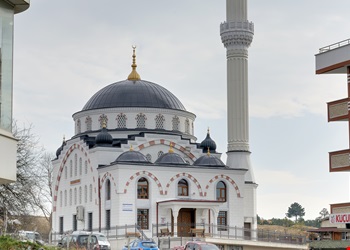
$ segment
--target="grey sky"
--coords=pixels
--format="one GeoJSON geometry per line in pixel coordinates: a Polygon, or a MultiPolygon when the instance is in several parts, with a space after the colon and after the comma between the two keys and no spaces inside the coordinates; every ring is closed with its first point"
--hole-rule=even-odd
{"type": "MultiPolygon", "coordinates": [[[[126,79],[131,69],[131,45],[137,45],[137,57],[138,71],[142,79],[160,84],[176,95],[189,111],[196,114],[195,133],[199,142],[205,138],[206,130],[210,126],[212,138],[217,142],[219,152],[226,153],[226,52],[220,40],[219,24],[225,20],[225,0],[191,0],[166,1],[162,0],[136,0],[132,1],[110,0],[93,1],[73,0],[50,1],[44,0],[32,0],[30,10],[15,16],[14,111],[14,118],[25,124],[33,123],[36,133],[47,150],[54,152],[60,145],[64,134],[69,139],[73,134],[74,126],[71,115],[80,110],[91,96],[101,88],[111,83],[126,79]]],[[[249,52],[250,138],[253,165],[258,185],[258,214],[265,218],[284,217],[289,205],[296,201],[306,208],[306,219],[315,219],[324,206],[329,210],[329,204],[349,201],[349,175],[344,173],[328,173],[328,152],[349,148],[347,123],[328,124],[326,117],[326,102],[346,97],[346,76],[315,76],[314,54],[322,47],[349,38],[348,30],[350,2],[346,0],[338,0],[335,5],[325,0],[294,1],[290,0],[249,0],[248,18],[255,23],[255,36],[249,52]]]]}

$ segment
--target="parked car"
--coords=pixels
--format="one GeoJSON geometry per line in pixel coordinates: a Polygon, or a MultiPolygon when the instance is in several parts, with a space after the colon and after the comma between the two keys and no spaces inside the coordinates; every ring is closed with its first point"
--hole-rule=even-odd
{"type": "Polygon", "coordinates": [[[191,242],[187,242],[185,246],[178,246],[173,248],[173,250],[219,250],[219,248],[214,244],[202,241],[189,241],[191,242]]]}
{"type": "Polygon", "coordinates": [[[58,242],[57,246],[61,248],[66,248],[69,243],[69,247],[73,247],[80,248],[84,247],[88,250],[109,250],[111,249],[110,244],[105,236],[101,233],[94,233],[83,231],[74,231],[74,232],[68,235],[63,236],[58,242]]]}
{"type": "Polygon", "coordinates": [[[43,245],[45,244],[43,240],[42,239],[41,235],[37,232],[33,231],[18,231],[20,240],[24,241],[28,241],[39,244],[39,245],[43,245]]]}
{"type": "Polygon", "coordinates": [[[146,240],[136,239],[129,243],[129,245],[125,245],[122,249],[123,250],[159,250],[158,246],[154,241],[150,240],[146,240]]]}

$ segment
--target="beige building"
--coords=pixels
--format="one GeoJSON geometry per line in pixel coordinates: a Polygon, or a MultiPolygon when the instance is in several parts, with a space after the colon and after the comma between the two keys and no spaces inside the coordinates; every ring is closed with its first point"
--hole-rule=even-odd
{"type": "Polygon", "coordinates": [[[30,0],[0,0],[0,69],[0,174],[0,184],[3,184],[16,181],[16,160],[17,142],[13,136],[12,132],[13,94],[13,51],[14,23],[14,15],[24,11],[29,8],[29,4],[30,0]]]}

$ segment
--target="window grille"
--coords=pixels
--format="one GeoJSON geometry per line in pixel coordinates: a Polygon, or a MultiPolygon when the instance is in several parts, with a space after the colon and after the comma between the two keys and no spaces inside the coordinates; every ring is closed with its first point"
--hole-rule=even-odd
{"type": "Polygon", "coordinates": [[[138,115],[137,113],[136,120],[136,127],[139,128],[145,128],[146,126],[146,121],[147,119],[145,115],[146,114],[140,113],[138,115]]]}
{"type": "Polygon", "coordinates": [[[165,119],[163,115],[159,114],[158,114],[155,119],[155,125],[156,129],[164,129],[164,123],[165,119]]]}
{"type": "Polygon", "coordinates": [[[125,114],[123,113],[119,113],[121,114],[118,114],[116,119],[117,121],[117,128],[126,128],[126,124],[127,118],[125,114]]]}
{"type": "Polygon", "coordinates": [[[174,116],[172,120],[172,130],[177,131],[179,131],[179,126],[180,122],[179,117],[175,116],[174,116]]]}
{"type": "Polygon", "coordinates": [[[85,121],[86,125],[86,131],[91,131],[92,129],[92,120],[90,116],[89,116],[85,118],[87,119],[85,121]]]}

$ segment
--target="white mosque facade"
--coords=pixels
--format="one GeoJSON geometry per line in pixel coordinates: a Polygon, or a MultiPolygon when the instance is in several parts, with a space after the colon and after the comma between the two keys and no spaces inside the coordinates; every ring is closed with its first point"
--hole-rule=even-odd
{"type": "MultiPolygon", "coordinates": [[[[154,236],[156,225],[167,225],[172,236],[186,236],[193,227],[203,226],[206,233],[219,231],[229,227],[256,229],[256,202],[255,191],[257,186],[250,163],[247,136],[247,121],[237,128],[244,128],[243,147],[235,148],[235,133],[228,132],[228,161],[225,165],[220,159],[222,153],[216,152],[216,143],[210,136],[209,129],[203,141],[197,142],[194,131],[195,115],[187,110],[177,97],[160,85],[144,80],[137,74],[134,48],[132,70],[128,79],[110,84],[93,95],[87,102],[83,109],[73,115],[75,134],[72,138],[63,141],[56,153],[56,159],[52,161],[54,167],[52,229],[54,233],[59,234],[77,230],[98,231],[106,232],[119,226],[134,225],[149,237],[154,236]]],[[[227,25],[226,34],[234,31],[227,25]]],[[[225,45],[228,50],[234,51],[235,47],[225,45]]],[[[236,125],[232,119],[229,123],[229,128],[236,125]]],[[[239,46],[239,51],[245,51],[249,45],[243,48],[239,46]]],[[[241,21],[227,20],[228,24],[241,21]]],[[[242,0],[227,0],[232,3],[242,0]]],[[[228,53],[228,59],[235,53],[228,53]]],[[[228,113],[236,112],[228,108],[228,113]]],[[[239,144],[242,145],[242,140],[238,138],[239,144]]],[[[244,98],[243,94],[236,98],[244,98]]]]}

